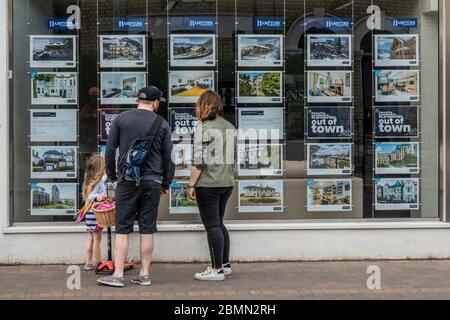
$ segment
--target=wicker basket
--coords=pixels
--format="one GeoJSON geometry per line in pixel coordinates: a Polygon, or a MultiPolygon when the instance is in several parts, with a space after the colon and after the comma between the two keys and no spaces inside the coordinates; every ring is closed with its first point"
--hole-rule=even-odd
{"type": "Polygon", "coordinates": [[[92,209],[94,213],[98,225],[104,227],[111,227],[115,225],[115,205],[114,201],[110,200],[107,200],[107,201],[95,203],[92,209]]]}

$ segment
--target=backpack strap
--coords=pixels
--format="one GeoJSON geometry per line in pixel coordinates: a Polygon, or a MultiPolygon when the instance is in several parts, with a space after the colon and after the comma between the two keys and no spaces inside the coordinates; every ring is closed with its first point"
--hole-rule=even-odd
{"type": "Polygon", "coordinates": [[[156,118],[152,127],[147,135],[147,138],[152,140],[155,138],[161,127],[163,122],[163,118],[160,116],[156,114],[156,118]]]}
{"type": "Polygon", "coordinates": [[[142,161],[141,172],[141,174],[143,170],[142,170],[145,166],[147,162],[147,160],[151,152],[151,150],[154,140],[160,129],[163,123],[163,118],[160,116],[156,114],[156,118],[152,127],[146,137],[146,138],[150,140],[150,144],[146,153],[142,161]]]}

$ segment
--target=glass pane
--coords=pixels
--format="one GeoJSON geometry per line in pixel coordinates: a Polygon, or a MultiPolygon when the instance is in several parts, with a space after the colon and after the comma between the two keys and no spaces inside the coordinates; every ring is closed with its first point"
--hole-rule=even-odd
{"type": "Polygon", "coordinates": [[[414,218],[439,218],[439,60],[439,14],[429,8],[425,0],[406,1],[368,0],[341,1],[205,0],[201,1],[113,0],[13,0],[13,45],[14,79],[13,113],[14,135],[14,222],[72,222],[71,213],[82,204],[80,195],[86,159],[92,154],[104,151],[109,126],[120,112],[135,107],[136,91],[146,84],[157,85],[170,100],[161,106],[159,112],[170,124],[174,133],[177,176],[171,199],[162,199],[159,214],[160,221],[200,221],[195,205],[185,200],[183,187],[189,174],[192,135],[196,120],[194,114],[195,101],[200,93],[209,88],[218,91],[224,104],[224,117],[241,129],[273,129],[271,141],[257,140],[246,132],[241,136],[238,151],[240,161],[236,169],[236,186],[225,215],[227,220],[254,220],[414,218]],[[67,8],[72,5],[81,6],[80,30],[71,28],[67,8]]]}

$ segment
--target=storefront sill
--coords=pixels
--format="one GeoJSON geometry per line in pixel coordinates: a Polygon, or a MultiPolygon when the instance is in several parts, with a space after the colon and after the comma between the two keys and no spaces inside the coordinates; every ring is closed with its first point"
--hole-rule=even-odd
{"type": "MultiPolygon", "coordinates": [[[[400,229],[450,229],[450,223],[428,221],[424,222],[420,221],[418,222],[337,222],[285,223],[277,222],[265,223],[249,222],[241,223],[235,222],[227,223],[227,226],[230,231],[268,231],[291,230],[355,230],[400,229]]],[[[61,225],[55,226],[45,225],[41,226],[24,224],[24,225],[10,227],[1,229],[4,234],[42,234],[65,233],[85,233],[85,226],[67,226],[61,225]]],[[[199,224],[188,223],[184,224],[167,224],[163,223],[158,226],[159,232],[187,232],[204,231],[203,225],[199,224]]],[[[137,231],[137,225],[134,230],[137,231]]]]}

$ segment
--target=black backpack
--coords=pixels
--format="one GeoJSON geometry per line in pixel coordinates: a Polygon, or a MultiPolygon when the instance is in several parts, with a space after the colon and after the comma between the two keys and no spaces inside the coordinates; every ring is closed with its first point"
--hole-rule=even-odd
{"type": "Polygon", "coordinates": [[[145,138],[138,138],[134,140],[130,146],[127,151],[121,158],[119,164],[120,176],[120,180],[125,181],[133,181],[136,183],[136,187],[140,185],[141,176],[143,169],[145,165],[151,149],[154,140],[163,122],[163,118],[156,114],[156,118],[152,127],[149,132],[145,138]]]}

